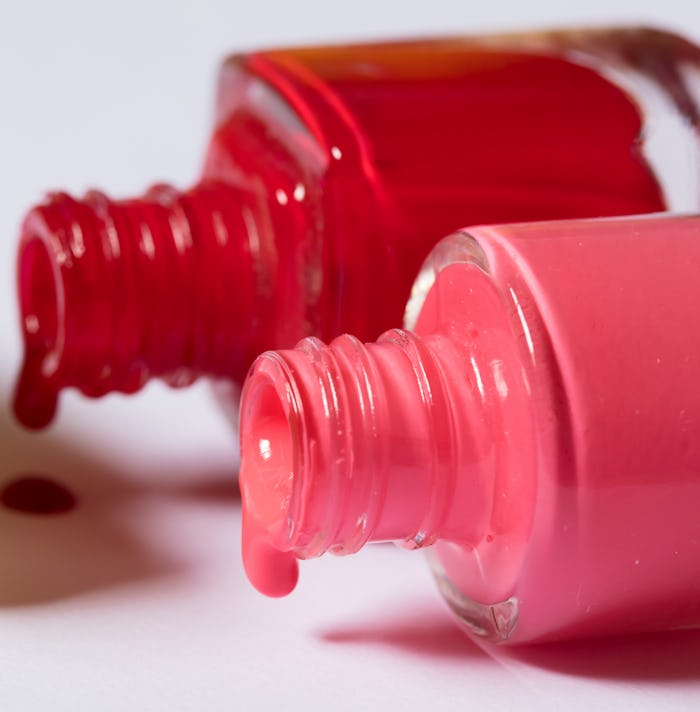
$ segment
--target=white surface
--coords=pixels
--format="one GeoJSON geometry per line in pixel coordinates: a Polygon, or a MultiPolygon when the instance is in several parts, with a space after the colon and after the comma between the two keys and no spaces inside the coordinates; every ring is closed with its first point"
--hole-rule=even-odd
{"type": "Polygon", "coordinates": [[[47,473],[70,485],[82,500],[77,510],[62,517],[38,518],[0,510],[0,708],[3,712],[245,710],[280,708],[312,710],[458,709],[693,710],[700,709],[700,633],[691,632],[515,651],[480,649],[454,627],[442,607],[421,556],[382,545],[349,559],[329,558],[304,565],[299,590],[285,601],[269,601],[254,593],[243,578],[239,557],[239,503],[235,494],[235,435],[212,403],[205,386],[175,393],[155,384],[133,399],[110,397],[92,404],[74,396],[64,398],[58,424],[41,436],[21,432],[10,419],[7,400],[19,359],[13,268],[16,228],[24,210],[49,187],[78,192],[96,185],[115,195],[133,194],[159,178],[184,186],[196,176],[209,125],[213,82],[218,61],[228,50],[292,42],[566,24],[574,21],[645,20],[675,28],[700,41],[700,7],[697,3],[589,1],[579,6],[561,2],[464,3],[434,0],[422,4],[365,2],[191,2],[128,2],[100,6],[97,2],[3,3],[0,12],[0,290],[0,483],[23,471],[47,473]]]}

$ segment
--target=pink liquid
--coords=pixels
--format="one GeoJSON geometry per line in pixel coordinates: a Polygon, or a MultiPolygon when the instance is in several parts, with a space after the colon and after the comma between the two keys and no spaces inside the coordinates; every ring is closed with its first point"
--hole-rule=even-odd
{"type": "MultiPolygon", "coordinates": [[[[487,581],[478,581],[478,571],[505,570],[498,560],[498,530],[472,551],[460,553],[448,545],[438,545],[438,559],[457,589],[480,601],[517,598],[519,613],[512,640],[547,639],[700,625],[700,341],[696,330],[700,257],[700,218],[652,218],[642,219],[486,228],[470,231],[485,251],[493,275],[516,321],[523,317],[529,326],[533,358],[522,357],[531,373],[532,405],[538,452],[532,464],[535,476],[531,531],[526,535],[520,560],[509,587],[505,581],[491,591],[487,581]]],[[[417,333],[429,332],[434,324],[429,315],[416,323],[417,333]]],[[[506,509],[496,523],[507,531],[511,513],[506,509]]],[[[520,328],[521,349],[529,351],[527,338],[520,328]]]]}
{"type": "Polygon", "coordinates": [[[436,247],[416,285],[414,334],[392,332],[365,346],[345,335],[327,346],[306,339],[296,350],[264,354],[255,364],[244,387],[241,421],[244,558],[250,580],[263,592],[277,596],[291,591],[296,581],[296,560],[331,553],[354,553],[370,540],[400,540],[412,548],[428,547],[441,591],[457,616],[475,634],[513,643],[700,625],[700,445],[700,344],[694,326],[700,293],[700,218],[651,217],[474,228],[436,247]]]}

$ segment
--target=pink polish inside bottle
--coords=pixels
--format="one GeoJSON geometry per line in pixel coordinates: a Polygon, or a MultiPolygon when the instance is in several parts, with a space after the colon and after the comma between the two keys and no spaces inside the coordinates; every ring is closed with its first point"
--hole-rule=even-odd
{"type": "Polygon", "coordinates": [[[244,563],[253,585],[271,596],[290,592],[296,583],[297,561],[326,553],[351,554],[370,541],[396,540],[409,548],[426,548],[440,589],[453,612],[470,632],[497,642],[519,643],[700,625],[700,389],[700,343],[694,326],[699,298],[700,221],[697,217],[650,217],[477,227],[448,237],[434,249],[416,282],[405,320],[411,331],[389,331],[373,344],[342,335],[327,346],[315,339],[303,340],[295,350],[265,353],[255,363],[244,386],[241,409],[242,485],[244,513],[244,563]]]}
{"type": "Polygon", "coordinates": [[[464,225],[699,209],[697,97],[692,79],[700,63],[700,49],[679,37],[655,30],[631,28],[265,51],[231,57],[222,65],[215,124],[200,179],[187,191],[158,186],[137,199],[113,200],[94,190],[79,200],[58,192],[30,211],[23,224],[18,257],[18,288],[25,359],[16,389],[15,414],[26,427],[43,428],[53,419],[61,391],[72,387],[93,398],[112,392],[133,393],[154,377],[180,387],[203,375],[240,383],[255,356],[267,348],[289,348],[301,337],[315,335],[326,340],[347,331],[366,341],[399,322],[414,276],[436,238],[464,225]]]}

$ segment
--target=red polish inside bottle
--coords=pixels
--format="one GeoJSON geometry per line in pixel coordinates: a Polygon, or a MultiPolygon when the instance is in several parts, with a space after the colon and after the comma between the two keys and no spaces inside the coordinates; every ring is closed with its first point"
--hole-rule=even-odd
{"type": "Polygon", "coordinates": [[[78,200],[58,192],[30,211],[23,225],[18,258],[19,299],[26,355],[16,391],[15,413],[29,427],[44,427],[54,418],[59,392],[70,386],[93,398],[114,391],[133,393],[154,377],[179,387],[202,375],[241,381],[254,356],[265,349],[289,347],[308,334],[327,339],[347,330],[366,341],[398,322],[420,263],[438,237],[466,224],[645,213],[671,208],[698,209],[698,196],[677,201],[658,167],[645,153],[658,118],[679,120],[678,151],[697,165],[697,125],[693,97],[683,77],[683,67],[698,64],[698,50],[684,40],[657,31],[629,30],[411,42],[263,52],[229,58],[222,68],[215,126],[200,181],[187,192],[159,186],[137,199],[114,201],[95,191],[78,200]],[[644,93],[634,93],[638,78],[655,87],[654,117],[647,113],[644,93]]]}

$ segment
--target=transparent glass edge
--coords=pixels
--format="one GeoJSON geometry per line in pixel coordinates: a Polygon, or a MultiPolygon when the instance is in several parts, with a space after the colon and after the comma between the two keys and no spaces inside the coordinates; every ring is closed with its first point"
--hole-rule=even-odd
{"type": "Polygon", "coordinates": [[[511,638],[517,626],[519,615],[519,603],[517,597],[512,596],[507,599],[491,603],[482,603],[473,599],[466,595],[457,587],[453,583],[447,575],[439,559],[437,552],[433,549],[428,549],[425,554],[439,590],[448,606],[460,625],[465,629],[468,634],[493,643],[504,643],[511,638]]]}
{"type": "Polygon", "coordinates": [[[479,243],[468,231],[460,230],[442,239],[431,251],[421,267],[415,280],[404,313],[404,327],[409,331],[413,330],[428,293],[432,287],[438,274],[449,265],[457,263],[475,264],[485,271],[489,271],[487,258],[479,243]]]}

